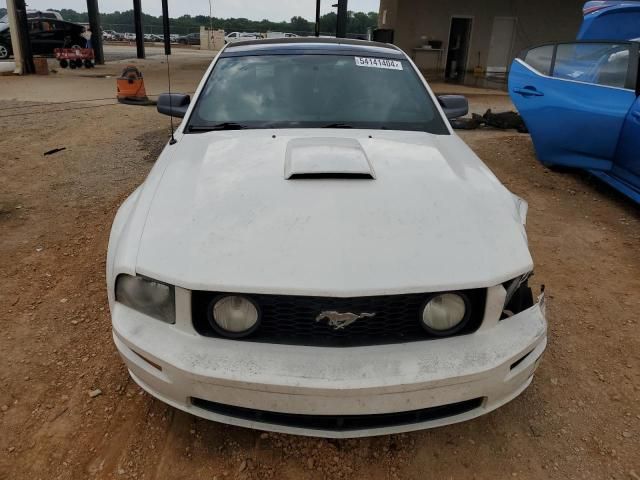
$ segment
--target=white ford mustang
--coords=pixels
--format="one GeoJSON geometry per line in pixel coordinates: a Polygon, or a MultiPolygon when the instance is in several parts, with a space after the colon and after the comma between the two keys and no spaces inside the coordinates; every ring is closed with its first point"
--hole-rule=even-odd
{"type": "Polygon", "coordinates": [[[236,43],[225,48],[210,65],[193,99],[179,94],[160,96],[158,110],[184,119],[143,184],[122,205],[114,221],[108,250],[107,281],[114,341],[134,380],[150,394],[177,408],[212,420],[265,430],[326,437],[357,437],[422,429],[467,420],[491,411],[516,397],[529,385],[548,340],[543,300],[534,301],[528,280],[533,268],[525,231],[526,203],[509,192],[452,130],[447,119],[466,114],[468,107],[464,97],[435,97],[410,59],[393,45],[330,39],[279,39],[236,43]]]}

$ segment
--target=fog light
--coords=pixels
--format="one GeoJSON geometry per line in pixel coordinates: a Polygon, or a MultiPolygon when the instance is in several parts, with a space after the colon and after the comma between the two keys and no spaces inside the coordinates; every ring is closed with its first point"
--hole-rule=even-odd
{"type": "Polygon", "coordinates": [[[251,300],[245,297],[236,295],[228,295],[220,298],[215,301],[210,309],[210,322],[213,328],[221,335],[231,338],[238,338],[246,336],[253,332],[259,325],[260,314],[257,305],[251,300]]]}
{"type": "Polygon", "coordinates": [[[446,293],[432,297],[423,308],[421,321],[423,328],[432,335],[439,336],[447,336],[459,332],[465,325],[469,317],[468,299],[463,295],[452,293],[446,293]]]}

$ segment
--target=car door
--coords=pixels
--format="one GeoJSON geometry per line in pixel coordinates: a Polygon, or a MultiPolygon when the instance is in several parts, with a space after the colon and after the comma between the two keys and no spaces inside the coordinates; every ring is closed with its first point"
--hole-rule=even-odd
{"type": "Polygon", "coordinates": [[[527,50],[513,63],[509,77],[509,91],[511,98],[522,116],[531,134],[538,157],[543,164],[582,168],[594,170],[610,170],[616,157],[618,142],[627,116],[636,101],[636,84],[638,73],[638,44],[631,42],[576,42],[540,46],[527,50]]]}
{"type": "MultiPolygon", "coordinates": [[[[84,31],[84,27],[73,23],[59,21],[58,24],[64,27],[64,35],[60,37],[60,41],[65,45],[75,46],[76,45],[82,47],[86,46],[86,40],[81,36],[84,31]]],[[[95,40],[95,33],[93,33],[93,37],[95,40]]]]}
{"type": "Polygon", "coordinates": [[[41,42],[40,53],[47,54],[52,54],[54,49],[63,46],[64,30],[64,26],[59,24],[58,20],[41,19],[40,24],[39,41],[41,42]]]}
{"type": "Polygon", "coordinates": [[[45,37],[40,20],[28,20],[29,32],[29,36],[31,43],[31,49],[34,54],[41,54],[46,52],[46,48],[45,37]]]}
{"type": "MultiPolygon", "coordinates": [[[[73,25],[68,23],[56,20],[49,21],[55,33],[51,40],[50,49],[51,54],[55,48],[64,48],[65,45],[70,46],[73,44],[78,44],[78,42],[73,39],[74,34],[74,30],[73,25]]],[[[84,43],[80,43],[80,45],[84,45],[84,43]]]]}
{"type": "Polygon", "coordinates": [[[614,163],[614,170],[617,175],[640,190],[640,97],[638,97],[627,116],[623,127],[619,142],[618,149],[614,163]]]}

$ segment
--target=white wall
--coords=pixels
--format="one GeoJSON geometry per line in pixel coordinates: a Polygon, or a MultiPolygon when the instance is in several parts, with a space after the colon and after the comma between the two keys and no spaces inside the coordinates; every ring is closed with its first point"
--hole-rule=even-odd
{"type": "Polygon", "coordinates": [[[517,17],[517,26],[511,57],[515,57],[522,49],[540,43],[575,39],[582,20],[582,7],[585,0],[450,0],[446,1],[430,0],[381,0],[379,22],[380,28],[393,28],[395,32],[395,44],[411,55],[412,49],[420,45],[422,35],[444,42],[443,49],[447,49],[449,29],[451,17],[457,15],[474,17],[470,48],[468,68],[472,70],[478,62],[478,52],[480,52],[480,64],[486,67],[494,17],[498,16],[517,17]],[[385,9],[386,13],[386,24],[382,24],[385,9]]]}

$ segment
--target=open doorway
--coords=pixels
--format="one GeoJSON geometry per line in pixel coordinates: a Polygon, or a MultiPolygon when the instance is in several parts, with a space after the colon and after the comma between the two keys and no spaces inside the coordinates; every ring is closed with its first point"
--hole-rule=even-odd
{"type": "Polygon", "coordinates": [[[465,73],[467,64],[473,19],[471,17],[453,16],[451,21],[449,38],[445,71],[445,79],[452,80],[462,81],[465,73]]]}

